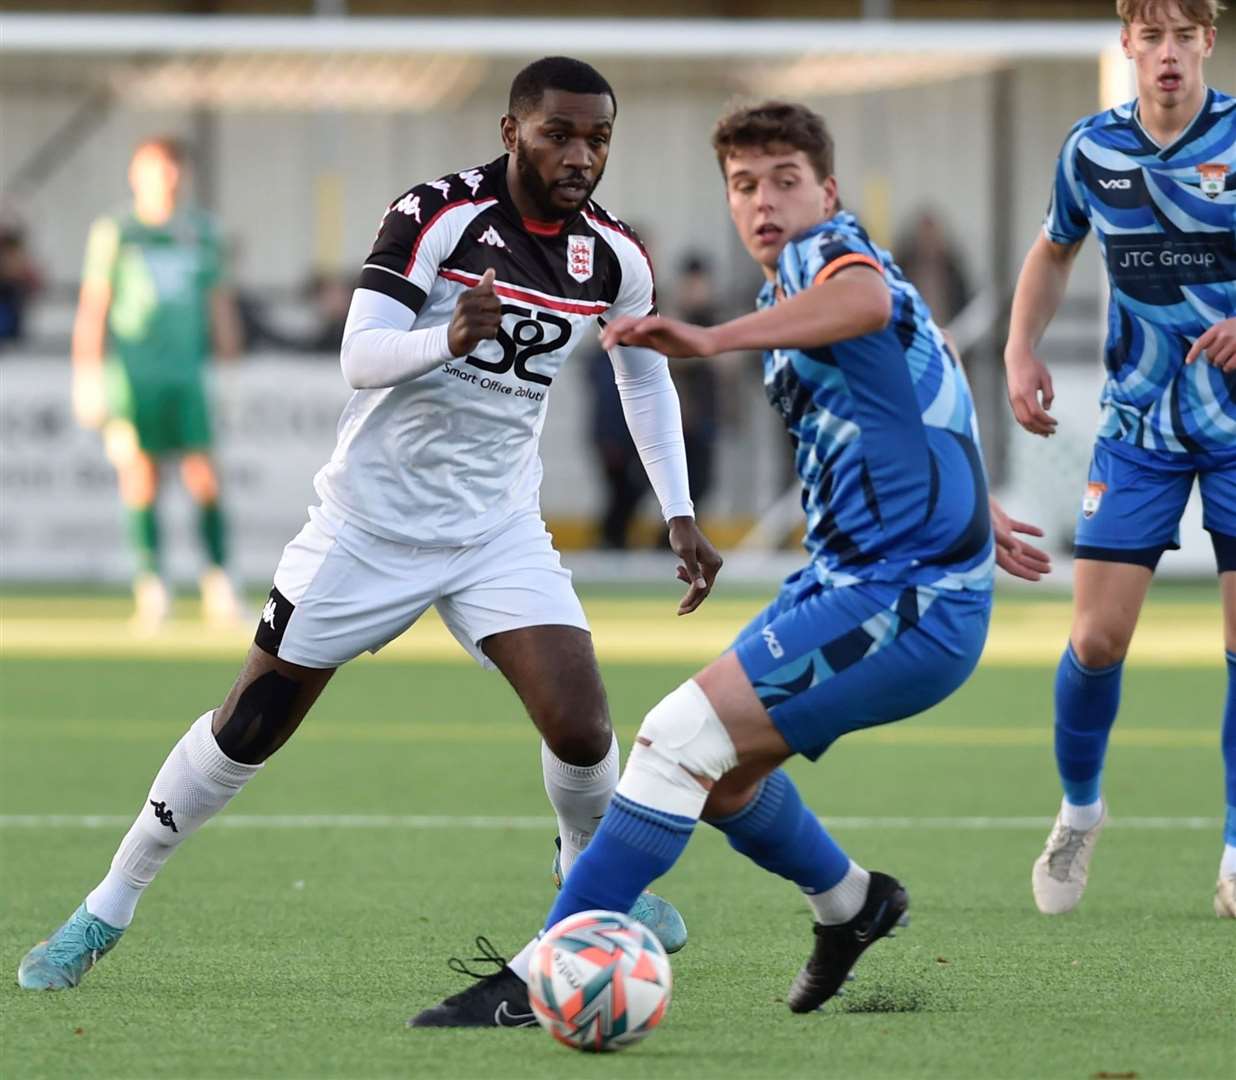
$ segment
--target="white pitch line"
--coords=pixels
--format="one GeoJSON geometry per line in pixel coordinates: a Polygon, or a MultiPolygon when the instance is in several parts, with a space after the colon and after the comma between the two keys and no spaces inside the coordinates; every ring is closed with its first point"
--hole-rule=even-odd
{"type": "MultiPolygon", "coordinates": [[[[546,816],[358,815],[255,815],[229,814],[209,822],[208,827],[243,829],[291,829],[316,828],[434,830],[443,829],[510,830],[538,830],[556,828],[556,819],[546,816]]],[[[827,827],[837,829],[939,830],[944,829],[977,830],[1040,830],[1052,826],[1051,817],[962,817],[827,817],[820,819],[827,827]]],[[[112,829],[130,825],[133,817],[120,815],[16,815],[0,815],[0,829],[47,828],[112,829]]],[[[1107,827],[1146,830],[1207,830],[1219,828],[1223,820],[1217,817],[1124,817],[1109,819],[1107,827]]]]}

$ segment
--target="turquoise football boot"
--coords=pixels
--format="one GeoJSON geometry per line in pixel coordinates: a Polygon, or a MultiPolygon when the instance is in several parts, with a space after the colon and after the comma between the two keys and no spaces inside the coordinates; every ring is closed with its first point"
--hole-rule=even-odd
{"type": "MultiPolygon", "coordinates": [[[[651,891],[643,891],[629,912],[630,917],[650,929],[661,943],[667,954],[676,953],[686,946],[688,935],[684,920],[673,904],[651,891]]],[[[560,890],[563,882],[560,858],[561,838],[555,838],[556,850],[552,866],[551,875],[556,889],[560,890]]]]}
{"type": "Polygon", "coordinates": [[[18,971],[18,986],[28,990],[56,990],[76,987],[97,961],[117,944],[124,931],[113,927],[89,913],[83,903],[74,913],[49,939],[34,946],[21,961],[18,971]]]}

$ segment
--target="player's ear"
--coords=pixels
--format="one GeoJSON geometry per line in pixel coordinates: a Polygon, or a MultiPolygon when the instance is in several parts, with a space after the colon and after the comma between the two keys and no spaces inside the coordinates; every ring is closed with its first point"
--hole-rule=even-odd
{"type": "Polygon", "coordinates": [[[1132,59],[1131,39],[1129,25],[1122,25],[1120,40],[1123,51],[1126,58],[1132,59]]]}
{"type": "Polygon", "coordinates": [[[1212,55],[1217,35],[1217,27],[1212,26],[1204,29],[1204,50],[1203,54],[1204,58],[1208,58],[1212,55]]]}
{"type": "Polygon", "coordinates": [[[840,202],[837,182],[835,176],[827,176],[822,185],[824,191],[825,205],[825,215],[830,218],[839,208],[840,202]]]}
{"type": "Polygon", "coordinates": [[[510,113],[503,115],[500,120],[500,132],[505,150],[509,153],[513,153],[516,147],[518,131],[518,119],[510,113]]]}

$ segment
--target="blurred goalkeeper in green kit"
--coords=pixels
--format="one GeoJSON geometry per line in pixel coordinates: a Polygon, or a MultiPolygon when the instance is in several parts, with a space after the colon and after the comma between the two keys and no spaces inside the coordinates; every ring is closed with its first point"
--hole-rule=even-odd
{"type": "Polygon", "coordinates": [[[178,456],[182,480],[196,505],[206,567],[200,578],[204,616],[211,623],[230,623],[242,616],[235,592],[225,572],[226,533],[216,469],[211,457],[212,438],[205,369],[210,355],[232,359],[240,352],[239,323],[233,298],[223,282],[219,239],[207,215],[179,202],[186,165],[184,150],[178,140],[157,136],[137,145],[127,172],[134,197],[131,207],[96,219],[89,236],[72,345],[74,411],[81,425],[102,430],[107,455],[115,466],[137,561],[135,627],[153,633],[167,615],[170,599],[161,575],[157,503],[160,461],[178,456]]]}

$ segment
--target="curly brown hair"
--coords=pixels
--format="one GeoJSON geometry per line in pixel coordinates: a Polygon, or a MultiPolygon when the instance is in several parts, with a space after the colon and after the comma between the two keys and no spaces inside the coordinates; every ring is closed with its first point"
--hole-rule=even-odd
{"type": "Polygon", "coordinates": [[[773,100],[756,105],[737,107],[720,118],[713,131],[712,142],[723,176],[727,159],[738,149],[786,148],[804,151],[818,180],[822,181],[834,173],[834,143],[823,118],[803,105],[773,100]]]}
{"type": "Polygon", "coordinates": [[[1221,0],[1116,0],[1117,15],[1126,26],[1137,20],[1146,21],[1171,1],[1177,4],[1183,16],[1192,24],[1200,25],[1208,29],[1215,27],[1219,14],[1226,9],[1221,0]]]}

